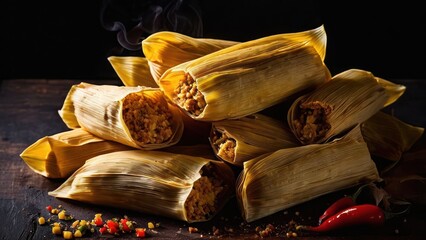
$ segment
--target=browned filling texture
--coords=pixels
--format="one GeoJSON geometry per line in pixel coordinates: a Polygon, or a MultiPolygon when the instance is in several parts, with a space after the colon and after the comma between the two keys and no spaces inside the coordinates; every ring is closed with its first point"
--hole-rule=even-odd
{"type": "Polygon", "coordinates": [[[166,102],[155,101],[154,99],[145,96],[141,93],[131,93],[124,99],[122,111],[123,119],[133,139],[141,144],[155,144],[162,143],[170,139],[173,134],[173,116],[166,102]]]}
{"type": "Polygon", "coordinates": [[[204,111],[206,104],[203,94],[199,91],[196,83],[192,77],[188,74],[186,74],[185,78],[179,81],[179,85],[176,87],[175,92],[176,95],[175,100],[178,105],[189,113],[193,115],[198,116],[204,111]]]}
{"type": "Polygon", "coordinates": [[[208,219],[216,213],[219,209],[219,205],[223,199],[225,190],[227,188],[214,171],[211,165],[206,165],[208,166],[203,167],[201,171],[202,177],[195,182],[194,182],[192,190],[189,195],[185,202],[185,208],[188,220],[193,221],[204,220],[208,219]]]}
{"type": "Polygon", "coordinates": [[[300,104],[298,114],[298,118],[293,121],[296,132],[299,138],[303,143],[308,144],[315,143],[326,135],[327,131],[331,128],[327,117],[330,113],[332,109],[331,107],[318,101],[314,101],[300,104]]]}
{"type": "Polygon", "coordinates": [[[212,140],[213,145],[217,153],[215,154],[221,158],[226,161],[230,162],[234,162],[235,158],[235,155],[236,141],[228,136],[226,133],[222,133],[218,131],[214,131],[213,133],[212,140]]]}

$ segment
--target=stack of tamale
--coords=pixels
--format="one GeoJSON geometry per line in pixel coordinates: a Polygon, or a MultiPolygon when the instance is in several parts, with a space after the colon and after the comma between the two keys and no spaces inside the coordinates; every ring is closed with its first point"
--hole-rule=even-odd
{"type": "Polygon", "coordinates": [[[113,57],[107,58],[125,86],[97,85],[83,82],[72,86],[59,113],[64,123],[72,130],[43,138],[22,151],[21,158],[36,172],[48,178],[68,178],[59,188],[49,193],[53,196],[97,204],[121,207],[191,222],[207,221],[216,215],[231,197],[236,197],[244,220],[250,222],[331,192],[381,179],[372,155],[396,162],[423,134],[424,129],[403,122],[380,110],[396,101],[405,92],[405,87],[383,79],[361,69],[350,69],[332,76],[324,62],[327,39],[324,26],[302,32],[278,34],[244,42],[196,38],[172,32],[157,32],[142,41],[143,57],[113,57]],[[286,102],[289,108],[282,108],[280,118],[268,116],[264,110],[286,102]],[[199,134],[208,128],[208,135],[199,134]],[[201,143],[185,146],[186,142],[201,143]]]}

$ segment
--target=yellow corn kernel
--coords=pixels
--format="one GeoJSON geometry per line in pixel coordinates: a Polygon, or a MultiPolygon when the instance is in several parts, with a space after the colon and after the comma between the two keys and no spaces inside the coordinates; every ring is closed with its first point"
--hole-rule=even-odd
{"type": "Polygon", "coordinates": [[[67,211],[63,210],[58,213],[58,217],[60,220],[64,220],[66,217],[66,212],[67,211]]]}
{"type": "Polygon", "coordinates": [[[71,231],[63,231],[63,235],[64,239],[72,239],[73,237],[73,235],[71,231]]]}
{"type": "Polygon", "coordinates": [[[52,233],[56,235],[60,235],[62,232],[61,227],[59,226],[54,225],[52,228],[52,233]]]}
{"type": "Polygon", "coordinates": [[[78,220],[77,220],[73,222],[71,226],[72,228],[76,228],[78,225],[80,221],[78,220]]]}
{"type": "Polygon", "coordinates": [[[82,234],[80,230],[76,230],[74,234],[74,237],[77,238],[78,238],[82,237],[82,234]]]}
{"type": "Polygon", "coordinates": [[[39,217],[38,221],[39,225],[44,225],[45,223],[45,218],[43,217],[39,217]]]}
{"type": "Polygon", "coordinates": [[[155,228],[155,226],[152,222],[148,222],[148,228],[151,229],[155,228]]]}
{"type": "Polygon", "coordinates": [[[86,225],[87,223],[87,221],[85,220],[81,220],[79,225],[82,226],[86,225]]]}

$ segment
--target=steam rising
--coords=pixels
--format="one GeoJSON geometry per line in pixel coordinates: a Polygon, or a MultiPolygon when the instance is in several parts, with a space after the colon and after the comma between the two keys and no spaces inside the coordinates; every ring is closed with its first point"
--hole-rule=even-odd
{"type": "Polygon", "coordinates": [[[142,1],[108,0],[104,0],[101,8],[100,19],[102,25],[106,30],[117,32],[117,42],[124,48],[131,51],[136,51],[141,49],[141,41],[146,37],[153,33],[160,31],[172,31],[195,37],[201,37],[203,33],[203,26],[199,8],[196,2],[192,0],[152,0],[142,1]]]}

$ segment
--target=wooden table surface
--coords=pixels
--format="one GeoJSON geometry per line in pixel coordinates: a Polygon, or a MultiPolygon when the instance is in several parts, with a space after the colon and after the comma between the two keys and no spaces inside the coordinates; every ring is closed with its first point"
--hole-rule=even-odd
{"type": "MultiPolygon", "coordinates": [[[[221,232],[220,238],[256,238],[255,226],[265,227],[268,222],[280,228],[291,220],[306,224],[315,224],[320,214],[329,204],[345,194],[353,193],[354,189],[348,189],[323,196],[249,224],[242,222],[235,199],[231,200],[221,212],[212,221],[205,223],[193,224],[118,208],[109,208],[49,197],[48,192],[57,188],[64,180],[51,180],[35,173],[27,166],[19,156],[23,150],[40,138],[68,130],[57,113],[60,108],[71,85],[81,82],[80,80],[11,79],[1,81],[0,92],[0,182],[0,239],[61,239],[52,234],[50,226],[41,226],[36,222],[39,216],[50,216],[44,208],[49,205],[55,207],[60,205],[77,219],[93,219],[94,214],[102,212],[104,219],[127,216],[138,223],[140,227],[146,227],[148,221],[162,224],[159,228],[148,232],[150,239],[184,239],[213,238],[212,227],[218,227],[221,232]],[[189,225],[199,228],[199,233],[188,233],[189,225]]],[[[381,239],[422,239],[426,234],[425,190],[417,193],[411,212],[407,215],[387,222],[385,226],[373,229],[359,228],[329,234],[321,237],[328,239],[370,238],[381,239]]],[[[421,80],[399,79],[392,81],[404,84],[407,88],[405,94],[395,103],[385,109],[403,121],[417,126],[426,127],[426,79],[421,80]]],[[[411,150],[404,155],[403,160],[399,164],[403,167],[405,162],[413,158],[419,166],[411,166],[421,177],[426,178],[426,143],[424,135],[411,150]]],[[[104,80],[100,81],[89,80],[85,81],[97,84],[121,84],[118,80],[104,80]]],[[[403,188],[396,197],[413,197],[413,192],[405,192],[403,188]]],[[[135,235],[120,235],[124,238],[133,238],[135,235]]],[[[97,233],[90,238],[100,238],[97,233]]],[[[305,239],[318,236],[304,236],[305,239]]],[[[111,236],[100,236],[105,239],[111,236]]]]}

